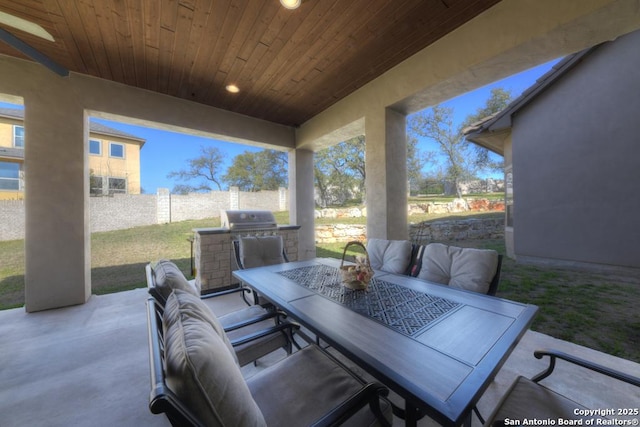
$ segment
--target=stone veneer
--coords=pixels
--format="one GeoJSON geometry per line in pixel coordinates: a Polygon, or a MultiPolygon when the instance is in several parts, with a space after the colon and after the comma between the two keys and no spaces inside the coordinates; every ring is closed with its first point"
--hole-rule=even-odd
{"type": "Polygon", "coordinates": [[[289,261],[298,261],[298,231],[300,226],[288,226],[279,226],[277,230],[273,231],[242,233],[236,233],[224,228],[202,228],[194,229],[194,259],[195,279],[200,285],[203,291],[218,290],[229,287],[238,282],[232,277],[232,272],[237,269],[232,242],[240,235],[282,235],[285,249],[289,261]]]}
{"type": "MultiPolygon", "coordinates": [[[[504,218],[469,218],[467,219],[428,221],[416,224],[409,224],[409,230],[410,240],[414,242],[425,243],[437,241],[476,239],[492,239],[504,237],[504,218]]],[[[353,240],[364,241],[367,237],[365,224],[328,224],[316,226],[316,243],[323,243],[347,242],[353,240]]]]}

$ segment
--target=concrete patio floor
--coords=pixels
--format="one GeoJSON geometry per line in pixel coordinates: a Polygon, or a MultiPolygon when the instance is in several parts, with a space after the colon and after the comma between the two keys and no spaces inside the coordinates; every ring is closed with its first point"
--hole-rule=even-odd
{"type": "MultiPolygon", "coordinates": [[[[164,416],[151,414],[148,409],[149,373],[145,302],[147,298],[146,288],[131,291],[91,297],[87,304],[60,309],[28,314],[22,308],[0,311],[0,425],[4,427],[20,426],[169,426],[164,416]]],[[[517,374],[531,377],[546,366],[546,362],[535,359],[532,354],[536,348],[555,348],[593,360],[640,377],[640,365],[534,332],[528,331],[523,338],[478,404],[480,410],[486,417],[517,374]]],[[[640,389],[605,379],[601,376],[559,362],[555,374],[545,380],[545,384],[574,398],[593,409],[635,407],[640,406],[640,389]]],[[[240,297],[231,295],[209,303],[213,310],[220,315],[243,306],[240,297]]],[[[282,350],[259,361],[257,367],[250,365],[242,369],[246,377],[286,356],[282,350]]],[[[424,418],[419,424],[426,426],[434,423],[424,418]]],[[[474,427],[480,424],[473,417],[474,427]]]]}

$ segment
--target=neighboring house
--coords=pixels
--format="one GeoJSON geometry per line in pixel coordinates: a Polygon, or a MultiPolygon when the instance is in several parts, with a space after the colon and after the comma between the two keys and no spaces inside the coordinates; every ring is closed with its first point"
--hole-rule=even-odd
{"type": "MultiPolygon", "coordinates": [[[[98,123],[91,122],[88,151],[88,162],[90,173],[90,195],[107,195],[116,193],[135,194],[140,194],[140,151],[146,140],[98,123]]],[[[0,200],[13,199],[23,199],[25,187],[24,176],[24,166],[25,160],[24,149],[29,140],[25,137],[23,124],[24,118],[24,109],[0,108],[0,200]]],[[[57,166],[52,164],[52,171],[57,166]]]]}
{"type": "Polygon", "coordinates": [[[640,144],[637,128],[640,118],[640,32],[637,31],[564,58],[504,110],[465,130],[467,139],[504,155],[507,204],[505,237],[508,255],[525,262],[575,266],[608,271],[640,272],[640,144]]]}

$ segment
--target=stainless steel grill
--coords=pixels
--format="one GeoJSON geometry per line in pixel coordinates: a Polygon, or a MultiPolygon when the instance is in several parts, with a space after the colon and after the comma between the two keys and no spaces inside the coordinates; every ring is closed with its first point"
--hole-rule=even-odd
{"type": "Polygon", "coordinates": [[[235,232],[243,232],[277,230],[278,226],[275,217],[271,211],[257,210],[225,210],[221,212],[221,226],[235,232]]]}

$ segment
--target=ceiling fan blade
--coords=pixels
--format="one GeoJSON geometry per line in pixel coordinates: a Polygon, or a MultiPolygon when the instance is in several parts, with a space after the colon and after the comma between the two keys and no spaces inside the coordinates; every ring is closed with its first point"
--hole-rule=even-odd
{"type": "Polygon", "coordinates": [[[63,77],[69,76],[69,71],[54,61],[31,46],[16,37],[12,34],[5,30],[0,28],[0,39],[37,62],[43,65],[52,71],[63,77]]]}
{"type": "Polygon", "coordinates": [[[0,23],[20,30],[49,41],[54,42],[55,41],[52,35],[39,25],[35,23],[29,21],[4,12],[0,11],[0,23]]]}

